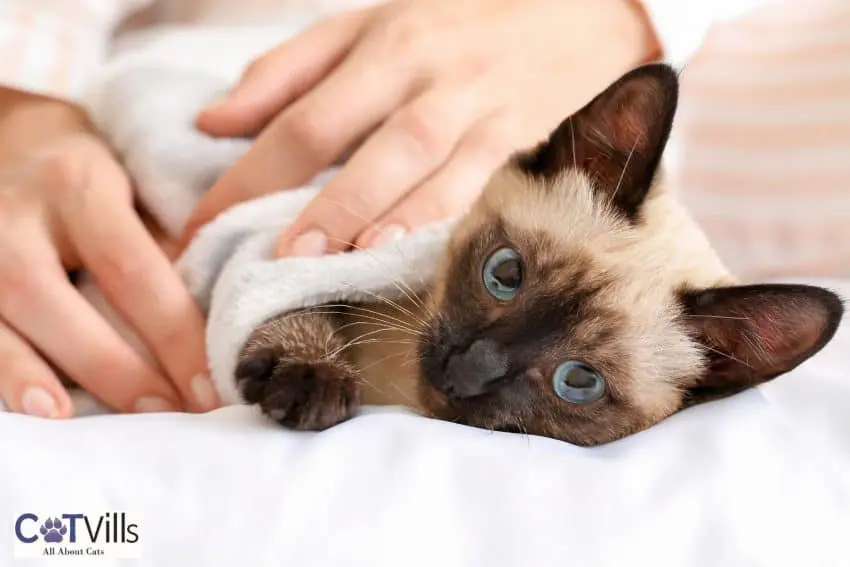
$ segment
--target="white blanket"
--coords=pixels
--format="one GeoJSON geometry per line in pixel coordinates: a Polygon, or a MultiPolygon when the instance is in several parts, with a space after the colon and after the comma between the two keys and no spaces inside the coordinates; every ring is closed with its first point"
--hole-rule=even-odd
{"type": "MultiPolygon", "coordinates": [[[[603,447],[584,449],[547,439],[495,433],[417,417],[389,409],[360,417],[322,433],[291,433],[267,423],[246,407],[230,407],[205,415],[96,416],[62,423],[0,413],[0,518],[0,565],[15,565],[13,523],[21,513],[49,514],[123,512],[138,525],[140,566],[450,567],[639,566],[670,567],[840,567],[850,564],[850,379],[850,330],[846,325],[823,352],[794,371],[758,389],[680,413],[650,430],[603,447]]],[[[20,565],[127,565],[104,558],[74,561],[20,561],[20,565]]],[[[850,283],[825,283],[850,296],[850,283]]]]}
{"type": "MultiPolygon", "coordinates": [[[[850,564],[850,383],[845,376],[850,357],[850,330],[845,326],[826,350],[790,374],[733,398],[688,410],[641,434],[591,450],[546,439],[487,432],[414,416],[402,410],[376,410],[323,433],[294,433],[272,426],[247,407],[229,407],[207,415],[96,416],[59,423],[0,412],[0,518],[0,565],[17,564],[16,557],[42,551],[44,544],[18,542],[13,527],[22,514],[33,513],[41,524],[48,515],[121,513],[138,526],[139,541],[103,556],[57,557],[20,564],[123,565],[118,554],[138,554],[136,565],[167,566],[470,566],[474,567],[574,565],[583,567],[635,565],[671,566],[837,566],[850,564]]],[[[222,54],[213,69],[207,59],[190,64],[173,54],[191,55],[199,37],[177,32],[156,50],[131,51],[113,67],[92,102],[99,122],[122,150],[150,205],[172,233],[178,231],[203,183],[183,183],[211,176],[245,148],[239,143],[212,144],[189,129],[191,110],[234,76],[247,56],[265,47],[261,34],[250,32],[251,43],[223,31],[220,40],[204,39],[222,54]],[[141,144],[135,141],[148,127],[139,116],[156,125],[178,118],[184,126],[141,144]],[[193,187],[184,200],[155,201],[156,187],[193,187]],[[141,92],[97,98],[135,84],[141,92]],[[151,85],[172,93],[166,97],[153,96],[151,85]]],[[[342,280],[359,276],[346,262],[368,267],[367,256],[350,255],[328,260],[348,274],[324,288],[308,262],[285,264],[318,287],[288,289],[284,264],[263,261],[270,238],[311,194],[309,189],[266,200],[270,214],[251,202],[225,214],[204,232],[181,264],[196,295],[210,311],[209,341],[215,375],[226,374],[242,336],[264,311],[316,300],[350,289],[342,280]],[[246,274],[266,290],[253,292],[239,274],[246,274]],[[243,234],[245,218],[257,229],[243,234]],[[216,235],[218,249],[202,244],[216,235]]],[[[382,252],[401,274],[432,253],[441,233],[437,229],[382,252]]],[[[849,297],[850,283],[826,282],[849,297]]],[[[86,551],[86,544],[65,540],[64,547],[86,551]]],[[[36,533],[37,524],[24,522],[24,536],[36,533]]],[[[348,283],[381,287],[381,282],[370,279],[348,283]]]]}

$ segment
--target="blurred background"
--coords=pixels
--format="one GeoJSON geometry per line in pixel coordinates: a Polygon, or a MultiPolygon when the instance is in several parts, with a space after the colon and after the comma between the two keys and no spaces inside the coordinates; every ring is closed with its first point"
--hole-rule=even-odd
{"type": "Polygon", "coordinates": [[[684,68],[682,107],[678,127],[674,172],[684,200],[708,232],[733,271],[747,278],[798,276],[850,276],[850,41],[850,3],[845,0],[786,0],[771,2],[737,20],[715,26],[695,58],[684,68]]]}

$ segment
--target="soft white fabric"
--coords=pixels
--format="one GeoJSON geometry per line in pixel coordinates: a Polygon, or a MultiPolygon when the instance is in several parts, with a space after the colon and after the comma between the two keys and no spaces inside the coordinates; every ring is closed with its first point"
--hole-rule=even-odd
{"type": "MultiPolygon", "coordinates": [[[[310,186],[264,197],[233,207],[202,229],[179,263],[180,272],[208,317],[207,343],[211,373],[225,403],[240,403],[233,379],[238,354],[252,330],[274,315],[302,307],[348,300],[373,300],[377,296],[392,298],[399,295],[400,285],[415,289],[427,284],[442,248],[451,222],[428,226],[382,248],[329,257],[273,260],[272,246],[276,237],[334,172],[328,171],[316,178],[310,186]]],[[[168,34],[120,56],[105,70],[89,98],[89,107],[95,122],[123,157],[128,170],[137,183],[140,198],[171,235],[178,235],[197,201],[213,180],[247,148],[246,140],[217,140],[200,134],[191,124],[199,109],[228,86],[221,67],[212,70],[186,64],[187,56],[176,60],[171,56],[176,48],[172,42],[181,42],[184,54],[186,42],[202,37],[199,33],[180,31],[178,35],[168,34]],[[155,53],[169,54],[160,59],[155,53]]],[[[235,44],[244,55],[246,46],[258,46],[255,30],[227,31],[227,45],[213,39],[216,50],[237,63],[235,44]]],[[[84,293],[97,302],[95,289],[88,286],[84,293]]],[[[293,30],[278,29],[273,35],[276,39],[293,30]]]]}
{"type": "MultiPolygon", "coordinates": [[[[248,406],[230,407],[205,415],[98,416],[62,423],[1,413],[0,516],[7,527],[24,511],[39,513],[124,511],[139,523],[142,559],[133,565],[157,567],[217,566],[380,567],[536,567],[551,566],[758,567],[841,566],[850,564],[847,536],[850,530],[850,328],[844,326],[828,349],[795,371],[757,389],[717,402],[688,410],[643,433],[603,447],[583,449],[546,439],[495,433],[412,416],[400,410],[383,409],[319,434],[287,432],[263,421],[248,406]]],[[[9,565],[13,543],[11,526],[0,529],[0,564],[9,565]]],[[[850,282],[825,282],[850,297],[850,282]]],[[[20,566],[61,565],[65,562],[20,561],[20,566]]],[[[70,565],[120,565],[99,559],[70,565]]]]}

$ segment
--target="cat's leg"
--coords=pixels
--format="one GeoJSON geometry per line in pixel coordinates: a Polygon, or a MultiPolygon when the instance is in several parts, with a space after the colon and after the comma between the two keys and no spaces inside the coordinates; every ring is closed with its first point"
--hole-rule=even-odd
{"type": "Polygon", "coordinates": [[[278,316],[267,321],[254,331],[240,354],[235,377],[242,396],[247,403],[259,405],[263,412],[272,419],[287,427],[304,430],[323,430],[351,417],[360,404],[361,377],[356,367],[346,360],[344,350],[346,338],[340,331],[344,320],[337,307],[324,308],[320,306],[278,316]]]}

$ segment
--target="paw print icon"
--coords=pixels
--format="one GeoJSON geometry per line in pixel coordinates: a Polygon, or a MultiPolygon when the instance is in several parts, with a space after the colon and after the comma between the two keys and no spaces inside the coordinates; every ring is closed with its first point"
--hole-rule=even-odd
{"type": "Polygon", "coordinates": [[[39,531],[43,537],[44,541],[51,543],[60,543],[63,541],[63,537],[67,532],[67,526],[63,524],[59,518],[48,518],[39,529],[39,531]]]}

